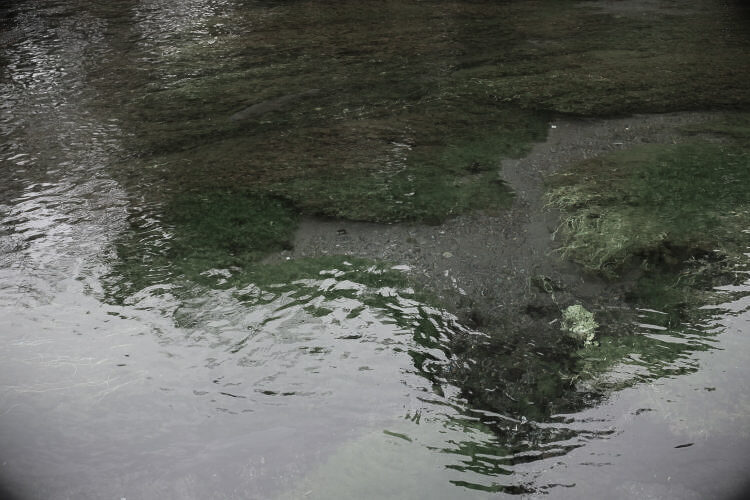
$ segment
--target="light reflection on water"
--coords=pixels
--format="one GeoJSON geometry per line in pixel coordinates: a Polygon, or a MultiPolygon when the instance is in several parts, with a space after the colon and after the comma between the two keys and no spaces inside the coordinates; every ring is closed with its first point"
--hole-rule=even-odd
{"type": "MultiPolygon", "coordinates": [[[[205,269],[201,284],[180,275],[170,263],[159,268],[160,249],[168,247],[174,229],[158,220],[158,208],[138,197],[137,182],[129,186],[112,174],[127,154],[118,120],[91,112],[86,84],[93,55],[110,53],[102,33],[106,22],[60,7],[55,27],[27,11],[19,22],[28,33],[3,54],[0,178],[0,318],[3,348],[0,352],[1,475],[32,498],[175,497],[198,498],[368,498],[467,498],[553,489],[556,495],[599,495],[609,487],[602,470],[622,465],[630,475],[621,495],[653,492],[676,498],[699,491],[696,479],[680,478],[696,491],[643,486],[638,453],[620,458],[616,442],[632,440],[644,447],[656,435],[688,457],[720,457],[712,440],[730,450],[735,469],[747,440],[726,443],[733,436],[746,438],[750,390],[744,382],[748,364],[742,336],[750,329],[745,297],[723,305],[720,314],[699,328],[664,329],[658,311],[642,311],[634,330],[651,348],[635,350],[596,381],[604,385],[636,380],[644,384],[623,391],[603,406],[532,422],[522,415],[471,407],[444,368],[452,362],[473,363],[472,359],[454,360],[449,345],[454,335],[483,336],[462,326],[451,314],[426,304],[413,290],[378,283],[378,274],[394,270],[375,266],[363,284],[361,263],[320,268],[316,276],[285,283],[260,283],[236,277],[236,269],[205,269]],[[108,299],[119,240],[130,233],[136,239],[152,283],[114,302],[108,299]],[[676,448],[703,440],[705,447],[676,448]],[[642,429],[657,429],[637,438],[642,429]],[[554,488],[575,483],[576,489],[554,488]]],[[[228,2],[143,2],[133,7],[140,42],[154,58],[170,54],[171,37],[186,34],[210,43],[209,18],[214,30],[228,2]]],[[[400,170],[408,144],[393,141],[385,168],[400,170]]],[[[648,461],[664,475],[678,472],[648,461]]],[[[726,291],[747,293],[747,285],[726,291]]]]}

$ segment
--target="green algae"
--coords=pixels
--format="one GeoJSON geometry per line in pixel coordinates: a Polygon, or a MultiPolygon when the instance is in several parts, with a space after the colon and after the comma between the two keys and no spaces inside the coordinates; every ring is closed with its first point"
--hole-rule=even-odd
{"type": "Polygon", "coordinates": [[[600,325],[595,321],[593,313],[587,310],[581,304],[576,304],[570,306],[563,310],[561,325],[561,329],[569,335],[575,340],[586,346],[593,344],[596,330],[600,325]]]}
{"type": "Polygon", "coordinates": [[[715,252],[736,254],[741,251],[749,215],[750,195],[746,187],[750,181],[750,155],[744,150],[729,146],[705,143],[643,146],[585,161],[550,179],[548,203],[563,212],[563,221],[559,230],[565,241],[561,253],[593,271],[613,276],[629,264],[640,264],[648,268],[657,264],[675,267],[690,259],[711,259],[715,252]]]}
{"type": "MultiPolygon", "coordinates": [[[[617,15],[572,2],[452,2],[430,1],[315,5],[295,2],[271,8],[262,4],[242,4],[224,20],[225,27],[209,26],[210,38],[173,37],[174,52],[151,58],[143,81],[133,83],[120,104],[140,162],[159,164],[158,176],[143,170],[141,185],[166,185],[178,195],[156,211],[173,237],[143,251],[142,237],[123,245],[121,253],[134,285],[119,292],[167,283],[185,287],[171,292],[190,295],[190,286],[237,289],[236,299],[251,306],[285,293],[313,317],[327,318],[337,311],[333,301],[362,296],[360,287],[320,287],[321,278],[363,284],[368,291],[362,299],[410,332],[419,345],[451,354],[448,362],[418,348],[408,351],[418,372],[437,386],[453,383],[473,407],[543,421],[557,412],[577,410],[599,397],[602,376],[631,355],[666,368],[653,376],[670,375],[670,364],[691,350],[642,335],[613,335],[611,322],[626,322],[595,311],[602,325],[600,342],[583,350],[560,334],[558,325],[521,329],[512,321],[486,334],[470,333],[429,311],[429,297],[415,311],[403,314],[385,288],[411,298],[403,273],[387,272],[387,266],[339,257],[297,260],[271,265],[261,262],[264,254],[286,247],[289,234],[263,225],[270,245],[255,247],[254,236],[231,234],[246,224],[230,222],[235,209],[207,210],[198,193],[249,193],[274,202],[265,207],[289,229],[297,213],[386,222],[415,221],[438,223],[455,214],[506,207],[511,195],[497,173],[500,160],[525,155],[532,142],[544,139],[548,121],[558,113],[588,116],[713,108],[743,108],[748,101],[744,29],[713,1],[699,2],[685,15],[673,12],[617,15]],[[252,106],[284,102],[240,121],[230,117],[252,106]],[[285,102],[284,96],[305,95],[285,102]],[[445,332],[459,332],[446,341],[445,332]]],[[[729,207],[744,204],[744,152],[730,146],[697,143],[685,146],[654,146],[591,161],[560,181],[551,202],[566,213],[564,253],[594,271],[614,276],[631,266],[643,264],[649,272],[631,297],[640,304],[665,297],[665,309],[696,300],[682,285],[711,286],[696,276],[714,276],[725,267],[715,242],[731,245],[744,220],[741,211],[732,224],[729,207]],[[713,263],[717,266],[700,275],[689,270],[713,263]],[[723,195],[726,175],[731,183],[729,199],[723,195]],[[690,184],[701,178],[699,192],[690,184]]],[[[208,197],[241,210],[255,210],[220,194],[208,197]]],[[[708,126],[700,133],[741,136],[741,125],[723,132],[708,126]]],[[[344,312],[353,320],[366,309],[363,304],[344,312]]],[[[499,423],[491,429],[507,436],[499,423]]]]}
{"type": "Polygon", "coordinates": [[[178,280],[205,281],[203,274],[211,270],[252,265],[268,254],[289,248],[297,223],[297,213],[282,201],[247,190],[208,190],[204,191],[180,192],[155,209],[155,213],[134,213],[131,219],[131,226],[114,245],[118,258],[109,277],[109,294],[117,303],[142,289],[155,286],[169,286],[178,280]]]}
{"type": "Polygon", "coordinates": [[[526,109],[539,109],[577,115],[610,115],[640,112],[661,112],[725,107],[733,109],[746,106],[750,102],[746,83],[748,28],[732,11],[711,2],[700,2],[683,11],[642,11],[608,13],[605,3],[567,4],[538,2],[537,17],[532,24],[522,15],[512,20],[526,42],[517,46],[516,60],[499,60],[494,65],[486,57],[481,68],[471,68],[471,76],[494,92],[501,101],[517,104],[526,109]]]}
{"type": "MultiPolygon", "coordinates": [[[[358,298],[366,306],[388,310],[393,300],[390,295],[402,294],[418,302],[435,303],[435,298],[424,292],[414,291],[414,284],[408,273],[395,269],[389,263],[346,256],[324,256],[265,263],[264,257],[289,247],[297,221],[295,212],[280,200],[246,191],[214,191],[181,193],[169,200],[164,207],[155,207],[160,219],[151,214],[137,213],[133,215],[130,231],[125,232],[114,245],[117,258],[109,275],[104,278],[106,299],[118,304],[141,300],[144,289],[157,294],[168,293],[182,301],[208,290],[235,290],[236,299],[247,305],[257,305],[273,299],[263,299],[267,291],[272,298],[281,293],[289,294],[292,304],[302,304],[314,318],[327,315],[334,310],[324,305],[311,303],[316,298],[329,302],[341,298],[358,298]],[[330,286],[321,286],[320,281],[332,280],[330,286]],[[243,291],[252,284],[249,292],[243,291]]],[[[356,318],[357,310],[351,310],[348,316],[356,318]]],[[[419,334],[427,340],[433,333],[419,334]]],[[[401,317],[401,313],[394,308],[394,317],[401,317]]]]}
{"type": "Polygon", "coordinates": [[[520,118],[506,106],[500,106],[483,92],[472,92],[447,82],[443,58],[449,62],[455,41],[442,35],[442,20],[420,20],[421,5],[369,3],[352,8],[336,7],[311,11],[305,6],[287,6],[282,15],[257,16],[266,9],[257,5],[239,10],[230,21],[240,29],[252,20],[253,28],[241,39],[217,32],[215,43],[183,45],[153,71],[161,76],[159,83],[141,84],[138,97],[123,104],[138,121],[134,136],[142,149],[167,168],[162,170],[166,183],[193,182],[201,187],[247,186],[283,197],[307,213],[377,221],[424,220],[436,223],[457,212],[506,206],[510,193],[489,171],[496,170],[501,156],[523,154],[531,141],[544,138],[544,122],[527,114],[520,118]],[[239,108],[282,101],[288,104],[240,121],[229,119],[239,108]],[[348,24],[368,28],[364,32],[339,29],[348,24]],[[305,98],[285,102],[284,96],[306,94],[305,98]],[[325,42],[311,49],[308,42],[311,37],[325,42]],[[475,175],[476,164],[483,174],[475,175]],[[311,95],[310,88],[322,89],[311,95]]]}
{"type": "Polygon", "coordinates": [[[456,141],[448,145],[413,147],[396,145],[393,149],[406,149],[400,157],[382,159],[385,165],[375,170],[365,168],[353,171],[350,176],[341,176],[340,172],[333,169],[322,170],[313,176],[277,182],[268,186],[269,191],[288,200],[302,212],[319,215],[357,220],[384,222],[417,221],[439,223],[451,216],[477,210],[491,211],[506,208],[513,196],[497,172],[498,158],[513,147],[501,132],[496,135],[456,141]]]}
{"type": "Polygon", "coordinates": [[[258,265],[256,269],[250,269],[255,282],[280,284],[291,283],[300,280],[317,278],[328,273],[338,279],[342,276],[346,276],[349,280],[369,286],[382,286],[398,288],[408,287],[410,283],[403,272],[391,269],[387,263],[349,256],[331,255],[289,260],[278,263],[258,265]]]}
{"type": "Polygon", "coordinates": [[[508,205],[510,194],[496,176],[500,159],[523,155],[534,141],[543,140],[550,113],[592,115],[743,106],[750,102],[744,69],[748,39],[746,30],[727,7],[705,0],[682,11],[658,8],[648,12],[608,12],[605,4],[550,1],[458,3],[438,0],[427,2],[359,2],[355,5],[290,3],[280,6],[242,4],[204,19],[193,31],[167,33],[172,49],[159,55],[145,43],[131,58],[136,67],[120,95],[108,96],[107,108],[117,107],[143,159],[164,165],[158,181],[188,189],[241,187],[280,196],[304,213],[363,220],[439,222],[450,216],[480,209],[498,210],[508,205]],[[230,119],[239,109],[283,102],[245,120],[230,119]]]}
{"type": "Polygon", "coordinates": [[[560,252],[592,272],[613,279],[628,275],[631,286],[625,298],[639,309],[639,319],[629,328],[621,327],[633,321],[616,314],[605,322],[597,343],[581,350],[574,365],[567,374],[580,390],[603,391],[616,390],[640,381],[690,372],[696,369],[688,354],[711,347],[710,312],[705,307],[726,302],[729,293],[721,287],[744,282],[750,220],[750,196],[746,188],[750,179],[750,151],[747,147],[746,118],[742,115],[730,115],[730,119],[686,127],[684,132],[712,142],[691,141],[682,144],[641,146],[580,162],[549,178],[547,197],[550,205],[562,211],[562,222],[558,232],[563,241],[560,252]]]}
{"type": "Polygon", "coordinates": [[[322,125],[326,121],[320,110],[289,124],[270,123],[237,125],[238,129],[215,137],[190,140],[190,146],[170,141],[169,148],[180,148],[160,155],[162,181],[174,185],[179,181],[181,189],[203,189],[207,187],[248,186],[286,200],[303,213],[359,220],[394,222],[409,220],[439,222],[450,216],[480,209],[496,210],[508,206],[511,194],[498,175],[500,158],[511,156],[518,157],[528,151],[530,141],[544,139],[546,124],[536,117],[520,114],[485,97],[453,96],[413,105],[415,109],[392,118],[360,116],[322,125]],[[307,122],[312,118],[321,119],[312,126],[307,122]]]}
{"type": "MultiPolygon", "coordinates": [[[[267,196],[245,191],[209,191],[207,192],[181,193],[171,201],[165,209],[163,221],[167,224],[178,229],[171,241],[174,260],[178,260],[205,253],[215,257],[218,250],[224,250],[228,256],[254,261],[270,252],[290,247],[293,234],[296,229],[296,213],[281,201],[267,196]]],[[[214,266],[222,263],[213,260],[214,266]]]]}

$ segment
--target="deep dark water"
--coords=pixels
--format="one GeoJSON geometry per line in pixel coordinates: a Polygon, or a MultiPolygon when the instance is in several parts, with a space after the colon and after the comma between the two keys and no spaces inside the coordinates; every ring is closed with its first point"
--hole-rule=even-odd
{"type": "Polygon", "coordinates": [[[748,457],[747,302],[748,32],[735,4],[706,0],[687,7],[669,2],[274,2],[143,0],[118,2],[14,1],[0,8],[0,367],[0,479],[18,498],[466,498],[524,494],[569,497],[730,498],[742,490],[748,457]],[[496,283],[496,303],[465,292],[447,300],[435,284],[438,268],[418,268],[409,261],[330,253],[286,260],[298,229],[311,217],[409,225],[416,231],[451,231],[446,222],[479,214],[513,238],[533,226],[544,204],[561,212],[556,242],[532,249],[519,244],[507,256],[538,252],[538,271],[521,285],[496,283]],[[611,143],[613,152],[570,163],[550,152],[556,174],[537,184],[511,186],[500,170],[502,160],[524,157],[558,125],[643,113],[707,112],[675,132],[680,142],[627,147],[605,134],[590,141],[611,143]],[[597,337],[587,346],[560,330],[564,310],[579,303],[594,312],[597,337]],[[574,263],[567,274],[554,271],[560,258],[574,263]]]}

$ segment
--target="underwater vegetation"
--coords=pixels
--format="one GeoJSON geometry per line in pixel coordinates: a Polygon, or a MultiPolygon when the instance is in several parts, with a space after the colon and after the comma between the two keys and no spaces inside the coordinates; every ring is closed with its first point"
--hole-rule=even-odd
{"type": "Polygon", "coordinates": [[[297,214],[287,203],[264,194],[245,190],[222,190],[215,189],[195,192],[181,192],[169,197],[165,206],[143,207],[131,214],[130,229],[120,236],[114,247],[118,257],[109,280],[108,294],[116,303],[145,288],[161,285],[167,286],[176,281],[206,281],[202,274],[214,269],[241,268],[255,264],[268,253],[289,248],[297,222],[297,214]]]}
{"type": "Polygon", "coordinates": [[[595,332],[599,325],[595,320],[593,313],[587,310],[580,304],[574,304],[564,309],[562,315],[561,328],[564,332],[568,333],[571,337],[585,346],[590,345],[594,342],[595,332]]]}
{"type": "Polygon", "coordinates": [[[750,181],[750,138],[747,115],[734,113],[710,122],[684,127],[685,142],[678,144],[650,144],[611,153],[571,165],[548,178],[547,202],[561,212],[561,223],[557,231],[560,255],[578,263],[589,272],[613,281],[625,278],[632,284],[626,298],[638,309],[638,319],[663,335],[646,335],[638,329],[619,331],[606,323],[596,343],[581,351],[575,369],[577,386],[582,387],[616,388],[654,376],[683,373],[695,369],[683,356],[686,351],[708,349],[711,341],[705,326],[712,313],[703,306],[725,302],[728,293],[717,290],[719,286],[742,283],[746,278],[750,220],[750,196],[746,187],[750,181]],[[637,359],[625,374],[614,377],[606,374],[629,359],[637,359]]]}
{"type": "Polygon", "coordinates": [[[590,271],[614,278],[634,267],[643,269],[643,275],[633,295],[661,306],[685,307],[685,293],[694,294],[709,290],[729,279],[727,274],[737,266],[746,250],[748,224],[750,220],[750,196],[746,187],[750,181],[750,155],[747,150],[732,144],[716,144],[705,142],[690,142],[685,144],[642,146],[582,162],[549,179],[548,203],[562,212],[562,222],[558,231],[563,243],[560,249],[561,256],[575,260],[590,271]]]}
{"type": "MultiPolygon", "coordinates": [[[[747,279],[749,124],[747,105],[747,32],[722,0],[593,1],[396,0],[257,2],[233,0],[82,2],[27,0],[13,3],[22,40],[11,40],[0,89],[9,96],[0,125],[9,143],[1,148],[8,214],[2,214],[3,276],[0,298],[11,320],[6,372],[22,377],[5,391],[20,433],[11,440],[52,466],[35,468],[66,490],[188,491],[232,494],[285,487],[332,454],[340,456],[317,485],[302,484],[294,498],[426,497],[460,498],[491,493],[542,494],[589,481],[591,468],[607,471],[603,454],[583,464],[569,451],[620,429],[629,412],[599,419],[611,406],[583,412],[625,386],[655,382],[622,395],[647,392],[670,377],[700,376],[730,335],[743,338],[731,322],[731,308],[746,308],[746,296],[717,314],[718,286],[747,279]],[[676,133],[673,123],[694,123],[699,113],[600,120],[600,116],[683,110],[736,110],[676,133]],[[678,144],[649,144],[592,158],[590,153],[652,141],[651,131],[678,144]],[[540,172],[562,168],[547,184],[550,213],[542,213],[540,172]],[[524,158],[505,169],[522,198],[515,203],[499,167],[506,158],[524,158]],[[540,475],[555,468],[564,480],[544,486],[540,475]],[[555,244],[549,238],[558,212],[562,215],[555,244]],[[84,468],[94,483],[78,485],[84,468]],[[414,485],[401,491],[396,476],[414,485]],[[570,156],[589,159],[561,166],[570,156]],[[379,222],[352,225],[339,219],[379,222]]],[[[735,384],[686,382],[695,401],[709,391],[733,399],[735,384]]],[[[747,281],[725,292],[747,294],[747,281]]],[[[618,454],[620,442],[611,441],[603,448],[618,454]]],[[[709,367],[721,372],[733,358],[709,367]]],[[[736,421],[748,415],[744,400],[736,421]]]]}
{"type": "Polygon", "coordinates": [[[504,60],[492,53],[464,69],[474,78],[491,89],[500,101],[516,103],[523,108],[549,111],[582,116],[665,112],[681,110],[746,108],[750,96],[745,81],[748,61],[745,54],[750,33],[744,15],[737,15],[740,7],[708,1],[692,3],[689,8],[671,9],[664,4],[652,10],[642,6],[630,9],[606,2],[580,3],[570,2],[532,2],[537,9],[534,20],[521,14],[512,21],[523,42],[514,47],[518,59],[504,60]]]}
{"type": "MultiPolygon", "coordinates": [[[[450,217],[475,211],[497,212],[508,206],[513,195],[497,172],[502,159],[526,155],[533,143],[544,140],[550,120],[563,114],[587,117],[703,109],[743,109],[750,100],[745,60],[750,36],[729,7],[707,0],[679,10],[611,11],[605,3],[582,6],[575,2],[432,2],[425,16],[425,2],[240,4],[202,20],[193,31],[166,33],[171,50],[159,53],[143,39],[131,61],[139,68],[124,82],[122,94],[108,95],[107,110],[119,116],[137,156],[124,161],[113,175],[132,185],[152,204],[148,216],[134,212],[131,230],[115,245],[118,256],[107,290],[111,301],[133,300],[139,290],[156,286],[185,297],[198,292],[193,287],[284,290],[305,300],[316,294],[305,282],[333,269],[371,291],[392,287],[411,297],[421,286],[402,273],[366,271],[390,265],[335,257],[265,264],[263,257],[289,247],[300,214],[389,223],[409,221],[438,224],[450,217]]],[[[669,312],[648,320],[665,328],[679,327],[716,284],[726,283],[744,247],[749,179],[746,121],[728,116],[727,120],[684,131],[695,139],[678,145],[651,144],[581,162],[550,178],[547,202],[562,213],[560,254],[593,273],[616,279],[640,269],[631,302],[669,312]]],[[[644,372],[616,381],[615,387],[689,368],[672,366],[686,351],[704,347],[670,342],[622,331],[632,318],[592,309],[594,316],[555,304],[550,317],[522,329],[511,319],[482,333],[451,323],[447,337],[426,316],[415,325],[415,315],[402,316],[378,293],[366,293],[368,305],[396,318],[426,347],[446,353],[438,360],[418,350],[411,353],[416,369],[435,385],[454,384],[472,407],[538,420],[592,403],[610,386],[600,376],[636,352],[643,359],[644,372]]],[[[336,305],[322,302],[309,310],[313,316],[328,317],[336,305]]],[[[425,307],[441,307],[433,296],[415,294],[425,307]]],[[[488,420],[484,423],[503,433],[503,424],[488,420]]],[[[354,292],[330,289],[325,297],[354,292]]],[[[675,330],[673,335],[700,336],[675,330]]]]}
{"type": "MultiPolygon", "coordinates": [[[[165,210],[164,222],[173,226],[179,226],[180,230],[171,241],[172,245],[173,260],[181,260],[190,255],[200,255],[205,252],[210,252],[212,258],[216,256],[215,248],[225,250],[227,256],[253,261],[271,251],[276,251],[289,247],[291,236],[296,227],[296,219],[294,211],[280,201],[261,194],[239,191],[217,191],[196,193],[180,193],[165,210]]],[[[220,265],[224,263],[211,259],[213,265],[220,265]]]]}
{"type": "MultiPolygon", "coordinates": [[[[416,221],[438,223],[451,216],[472,211],[503,209],[512,195],[496,172],[501,159],[525,155],[532,143],[543,140],[549,119],[558,113],[588,116],[745,106],[750,101],[743,66],[750,36],[728,6],[709,0],[679,10],[613,11],[605,3],[582,6],[575,2],[453,2],[439,0],[428,2],[430,14],[424,15],[424,2],[293,3],[275,7],[263,4],[241,4],[198,20],[190,30],[159,33],[171,50],[157,53],[148,33],[126,34],[143,37],[132,57],[133,71],[122,82],[122,95],[108,95],[107,110],[121,116],[142,162],[158,164],[158,181],[178,189],[250,189],[282,198],[301,213],[383,222],[416,221]]],[[[121,59],[112,74],[121,76],[128,61],[121,59]]]]}
{"type": "Polygon", "coordinates": [[[690,143],[677,145],[656,145],[642,146],[585,161],[550,178],[549,205],[563,211],[563,221],[559,230],[566,242],[560,252],[591,270],[613,276],[628,264],[652,265],[658,263],[675,266],[690,258],[706,258],[722,246],[725,253],[740,251],[748,218],[747,211],[750,195],[746,187],[750,179],[750,156],[746,151],[729,146],[706,143],[690,143]]]}

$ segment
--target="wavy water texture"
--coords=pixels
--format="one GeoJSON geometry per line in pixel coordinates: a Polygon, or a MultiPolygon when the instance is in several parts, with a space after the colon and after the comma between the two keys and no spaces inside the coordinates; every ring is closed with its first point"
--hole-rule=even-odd
{"type": "MultiPolygon", "coordinates": [[[[134,0],[107,2],[21,0],[0,8],[0,488],[25,498],[495,498],[499,496],[720,498],[736,492],[745,476],[750,389],[747,385],[748,284],[743,183],[747,161],[747,32],[740,8],[709,0],[679,10],[669,1],[638,1],[643,10],[602,2],[395,2],[265,2],[225,0],[134,0]],[[584,198],[556,205],[587,230],[583,243],[570,236],[562,252],[595,272],[602,254],[628,294],[605,293],[612,284],[572,265],[567,283],[531,269],[521,285],[505,276],[482,276],[494,289],[469,288],[441,268],[390,250],[406,243],[423,253],[441,232],[461,249],[464,234],[445,222],[479,213],[514,251],[552,262],[550,237],[542,226],[544,247],[520,248],[541,215],[541,185],[513,194],[499,171],[503,160],[522,158],[565,116],[576,131],[604,115],[688,109],[733,110],[680,131],[699,145],[655,145],[566,166],[559,199],[584,198]],[[359,234],[339,228],[318,238],[371,238],[398,229],[368,252],[325,250],[305,257],[291,252],[302,228],[360,220],[359,234]],[[585,346],[559,328],[565,310],[587,288],[607,297],[589,307],[598,327],[585,346]],[[712,206],[709,233],[659,204],[674,199],[712,206]],[[600,200],[599,180],[638,216],[623,225],[600,200]],[[706,234],[699,252],[681,252],[697,239],[659,238],[674,226],[706,234]],[[594,246],[624,238],[628,255],[594,246]],[[696,173],[714,172],[699,194],[694,196],[696,173]],[[646,158],[656,150],[660,164],[623,161],[631,154],[646,158]],[[598,167],[622,168],[633,175],[601,176],[598,167]],[[450,283],[451,298],[437,283],[450,283]]],[[[474,261],[473,277],[501,267],[481,266],[497,254],[474,261]]],[[[440,251],[442,262],[458,261],[452,248],[440,251]]]]}

